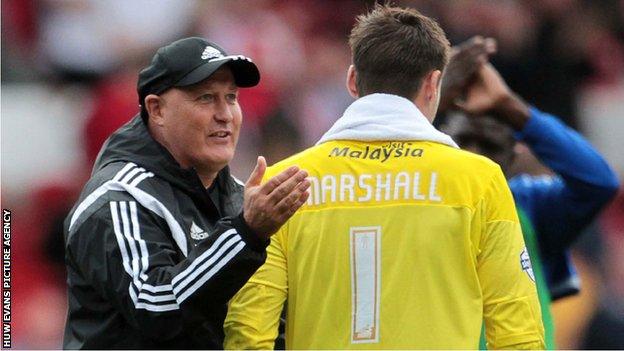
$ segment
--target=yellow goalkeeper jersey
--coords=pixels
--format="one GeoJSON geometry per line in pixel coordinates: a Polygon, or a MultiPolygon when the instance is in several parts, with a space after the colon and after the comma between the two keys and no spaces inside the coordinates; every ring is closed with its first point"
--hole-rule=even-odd
{"type": "Polygon", "coordinates": [[[543,330],[534,279],[510,190],[498,165],[483,157],[434,142],[391,142],[329,141],[293,156],[268,169],[265,180],[294,164],[307,170],[312,184],[308,201],[272,238],[266,262],[231,301],[225,325],[225,348],[273,348],[283,304],[286,303],[286,346],[290,349],[385,349],[411,348],[477,349],[483,319],[489,348],[543,348],[543,330]]]}

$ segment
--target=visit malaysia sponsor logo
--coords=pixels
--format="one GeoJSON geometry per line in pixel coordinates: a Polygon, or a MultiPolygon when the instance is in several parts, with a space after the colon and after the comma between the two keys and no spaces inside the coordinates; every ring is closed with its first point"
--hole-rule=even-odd
{"type": "Polygon", "coordinates": [[[364,159],[377,160],[383,163],[390,158],[408,158],[422,157],[424,152],[423,148],[412,148],[412,142],[392,142],[378,147],[372,147],[368,144],[363,148],[339,147],[334,147],[329,153],[328,157],[342,157],[364,159]]]}

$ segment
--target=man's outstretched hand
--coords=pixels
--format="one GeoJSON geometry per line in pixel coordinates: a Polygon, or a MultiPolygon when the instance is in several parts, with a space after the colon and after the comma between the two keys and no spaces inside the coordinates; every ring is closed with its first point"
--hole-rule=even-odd
{"type": "Polygon", "coordinates": [[[475,76],[476,72],[488,61],[490,55],[496,53],[496,41],[491,38],[484,38],[480,36],[476,36],[452,48],[451,56],[448,64],[444,72],[441,89],[441,98],[439,107],[439,111],[443,112],[452,107],[455,100],[461,97],[464,92],[466,87],[475,76]]]}
{"type": "Polygon", "coordinates": [[[477,72],[476,77],[466,89],[465,97],[464,101],[456,101],[454,104],[469,115],[477,117],[486,114],[490,114],[502,122],[508,124],[513,128],[521,131],[530,117],[530,113],[529,106],[511,90],[498,72],[490,63],[485,63],[477,72]]]}
{"type": "Polygon", "coordinates": [[[268,238],[278,230],[306,201],[309,195],[308,190],[310,183],[306,178],[308,173],[295,166],[289,168],[265,182],[261,184],[267,166],[264,157],[259,156],[255,167],[246,183],[244,195],[243,214],[245,222],[258,235],[263,238],[268,238]]]}

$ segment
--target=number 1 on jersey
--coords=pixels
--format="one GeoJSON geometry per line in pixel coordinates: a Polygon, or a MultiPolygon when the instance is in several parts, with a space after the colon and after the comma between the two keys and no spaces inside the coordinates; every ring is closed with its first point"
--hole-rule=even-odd
{"type": "Polygon", "coordinates": [[[352,310],[351,343],[379,343],[379,323],[380,291],[381,227],[350,227],[350,234],[351,289],[352,293],[352,310]]]}

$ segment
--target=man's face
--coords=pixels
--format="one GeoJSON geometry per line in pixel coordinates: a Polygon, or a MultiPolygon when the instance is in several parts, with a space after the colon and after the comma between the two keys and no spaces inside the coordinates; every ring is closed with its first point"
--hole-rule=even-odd
{"type": "Polygon", "coordinates": [[[512,129],[491,117],[485,117],[469,118],[463,115],[449,116],[450,120],[440,128],[442,131],[450,135],[453,139],[462,149],[485,156],[500,165],[504,172],[507,173],[514,159],[514,153],[515,139],[513,138],[512,129]]]}
{"type": "Polygon", "coordinates": [[[239,135],[242,119],[242,113],[237,99],[238,91],[232,72],[228,67],[222,67],[209,78],[192,86],[171,89],[160,95],[164,102],[162,110],[163,117],[163,136],[168,147],[178,162],[184,167],[192,166],[200,170],[217,172],[227,165],[233,158],[239,135]]]}

